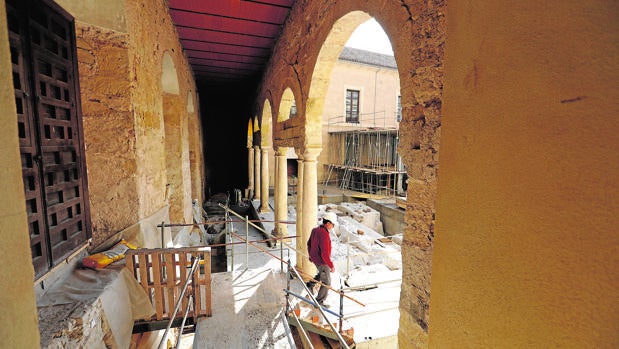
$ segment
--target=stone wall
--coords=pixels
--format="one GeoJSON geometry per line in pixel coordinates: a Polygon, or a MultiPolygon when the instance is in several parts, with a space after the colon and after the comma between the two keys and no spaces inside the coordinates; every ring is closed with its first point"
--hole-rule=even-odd
{"type": "Polygon", "coordinates": [[[345,42],[356,27],[371,16],[376,18],[391,40],[399,72],[403,113],[399,151],[409,171],[408,202],[403,248],[403,282],[400,305],[400,328],[399,343],[401,347],[426,347],[429,310],[432,248],[440,129],[443,43],[445,38],[444,1],[373,1],[369,2],[320,0],[297,3],[287,21],[283,32],[276,46],[261,86],[258,103],[269,98],[276,111],[284,88],[291,87],[297,99],[298,118],[281,123],[273,122],[275,146],[286,145],[301,149],[322,147],[322,119],[325,97],[332,69],[345,42]]]}
{"type": "Polygon", "coordinates": [[[92,15],[97,9],[73,0],[63,0],[62,5],[73,11],[77,21],[76,30],[84,122],[84,127],[94,246],[113,234],[148,218],[169,204],[172,219],[179,223],[191,220],[191,197],[202,198],[202,155],[190,157],[190,151],[201,154],[202,148],[200,124],[196,108],[188,106],[188,100],[197,101],[195,83],[164,2],[154,5],[147,1],[127,1],[121,4],[115,2],[105,11],[99,11],[99,15],[92,15]],[[163,58],[166,53],[170,55],[173,64],[172,73],[178,87],[176,94],[164,93],[162,84],[163,74],[163,58]]]}
{"type": "Polygon", "coordinates": [[[76,30],[78,63],[82,101],[83,124],[89,184],[89,194],[94,245],[96,245],[115,233],[138,221],[138,190],[135,176],[137,167],[136,144],[136,134],[131,109],[128,46],[129,39],[127,34],[83,23],[77,21],[76,30]]]}

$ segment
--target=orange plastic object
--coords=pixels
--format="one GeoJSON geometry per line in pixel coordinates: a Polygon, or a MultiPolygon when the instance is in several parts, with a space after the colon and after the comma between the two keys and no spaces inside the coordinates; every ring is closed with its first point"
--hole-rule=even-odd
{"type": "Polygon", "coordinates": [[[102,252],[83,258],[82,261],[83,266],[88,268],[95,269],[100,269],[104,268],[114,262],[124,258],[125,252],[129,249],[136,249],[137,247],[129,243],[124,240],[122,240],[109,250],[102,252]]]}

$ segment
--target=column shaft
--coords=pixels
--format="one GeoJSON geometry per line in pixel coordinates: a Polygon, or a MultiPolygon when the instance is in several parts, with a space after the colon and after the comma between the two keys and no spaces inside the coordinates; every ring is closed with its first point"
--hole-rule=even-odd
{"type": "Polygon", "coordinates": [[[254,194],[254,199],[258,200],[260,199],[261,189],[261,183],[260,179],[261,175],[260,173],[261,169],[261,152],[259,146],[254,146],[254,185],[255,191],[254,189],[255,196],[254,194]]]}
{"type": "MultiPolygon", "coordinates": [[[[276,151],[276,165],[275,200],[275,221],[284,221],[288,219],[287,210],[287,193],[288,189],[287,176],[287,162],[286,157],[288,148],[284,147],[279,147],[276,151]]],[[[287,224],[283,223],[276,223],[275,225],[278,236],[287,236],[287,224]]]]}
{"type": "Polygon", "coordinates": [[[261,203],[260,208],[260,212],[265,212],[269,211],[269,173],[268,148],[262,148],[261,165],[261,193],[260,197],[261,203]]]}
{"type": "Polygon", "coordinates": [[[254,151],[253,147],[248,147],[248,185],[245,197],[249,198],[253,195],[254,185],[254,151]]]}
{"type": "MultiPolygon", "coordinates": [[[[303,168],[303,156],[301,152],[297,152],[298,159],[297,162],[298,166],[297,173],[297,179],[296,218],[296,236],[297,234],[296,243],[297,249],[303,251],[307,254],[306,247],[306,239],[304,242],[302,233],[303,229],[303,168]]],[[[297,268],[303,270],[304,270],[306,264],[310,263],[307,257],[297,254],[297,268]]]]}
{"type": "MultiPolygon", "coordinates": [[[[302,248],[305,249],[305,253],[307,254],[305,243],[308,239],[312,229],[317,226],[318,219],[317,214],[317,157],[320,152],[321,148],[310,148],[305,150],[303,156],[304,159],[303,164],[303,206],[302,213],[303,217],[302,224],[302,230],[296,234],[302,236],[302,248]]],[[[302,265],[303,271],[310,274],[314,273],[315,268],[309,263],[302,265]]]]}

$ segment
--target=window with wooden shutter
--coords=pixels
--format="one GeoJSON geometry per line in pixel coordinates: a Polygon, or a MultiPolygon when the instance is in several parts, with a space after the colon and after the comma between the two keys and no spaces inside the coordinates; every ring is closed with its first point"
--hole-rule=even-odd
{"type": "Polygon", "coordinates": [[[6,0],[10,46],[23,175],[32,257],[37,277],[42,275],[86,242],[90,236],[90,221],[87,194],[87,186],[76,58],[74,24],[71,16],[51,2],[30,0],[6,0]]]}
{"type": "Polygon", "coordinates": [[[359,97],[360,91],[347,89],[346,92],[346,122],[355,123],[359,123],[359,97]]]}

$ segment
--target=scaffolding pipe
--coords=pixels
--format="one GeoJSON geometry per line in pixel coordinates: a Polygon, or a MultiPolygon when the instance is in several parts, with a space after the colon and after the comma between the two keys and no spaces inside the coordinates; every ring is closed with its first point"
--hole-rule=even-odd
{"type": "MultiPolygon", "coordinates": [[[[313,345],[307,334],[307,333],[304,328],[300,325],[300,321],[298,317],[294,311],[292,313],[296,323],[298,324],[297,328],[299,328],[303,336],[304,342],[305,343],[309,344],[310,348],[314,349],[313,345]]],[[[288,308],[292,307],[288,299],[288,294],[286,295],[287,299],[287,308],[288,308]]]]}
{"type": "MultiPolygon", "coordinates": [[[[167,335],[171,327],[174,320],[174,317],[178,311],[182,302],[184,296],[187,290],[189,283],[192,279],[188,277],[183,286],[182,290],[176,303],[174,311],[170,315],[170,319],[167,325],[161,340],[158,346],[158,349],[161,349],[167,337],[167,335]]],[[[200,259],[195,257],[191,258],[193,259],[189,275],[193,275],[199,263],[200,259]]]]}
{"type": "MultiPolygon", "coordinates": [[[[350,348],[340,333],[337,331],[333,325],[328,319],[325,313],[325,310],[330,313],[335,315],[339,317],[343,316],[343,315],[335,313],[321,306],[317,306],[317,308],[321,314],[323,318],[328,324],[331,329],[335,334],[337,336],[338,340],[343,347],[347,349],[351,349],[350,348]]],[[[310,291],[304,283],[302,283],[303,288],[308,292],[308,295],[313,302],[317,305],[318,303],[310,291]]],[[[290,270],[294,273],[297,278],[301,279],[299,274],[295,267],[293,267],[290,262],[288,265],[290,270]]],[[[296,296],[302,299],[305,297],[296,296]]],[[[285,290],[289,293],[290,291],[285,290]]],[[[343,292],[341,295],[343,296],[343,292]]]]}
{"type": "MultiPolygon", "coordinates": [[[[248,222],[249,224],[266,235],[272,239],[276,240],[280,240],[279,238],[274,236],[271,234],[266,232],[265,230],[250,222],[248,222]]],[[[287,243],[282,240],[281,242],[282,244],[286,244],[287,247],[295,251],[296,253],[301,255],[307,258],[309,258],[310,257],[306,254],[298,250],[288,243],[287,243]]],[[[236,216],[241,219],[243,219],[244,218],[226,206],[220,203],[219,206],[230,212],[236,216]]],[[[276,258],[278,257],[273,257],[276,258]]]]}
{"type": "Polygon", "coordinates": [[[248,222],[248,217],[246,214],[245,219],[246,217],[245,227],[246,237],[245,241],[246,259],[246,270],[250,269],[249,268],[249,263],[248,259],[249,250],[248,252],[249,246],[249,241],[248,222]]]}
{"type": "Polygon", "coordinates": [[[180,328],[180,330],[178,334],[176,343],[175,348],[178,349],[180,345],[181,341],[182,334],[189,311],[190,308],[192,304],[193,299],[193,295],[190,294],[188,298],[188,305],[184,315],[183,318],[180,328]]]}
{"type": "MultiPolygon", "coordinates": [[[[308,277],[312,280],[319,284],[324,286],[331,290],[336,292],[339,293],[338,290],[337,290],[333,288],[328,285],[322,283],[321,281],[313,279],[313,277],[306,273],[302,272],[301,273],[308,277]]],[[[264,249],[257,245],[251,243],[249,244],[274,258],[280,260],[280,258],[272,254],[268,251],[264,249]]],[[[362,306],[366,305],[357,300],[349,296],[344,296],[349,299],[362,306]]],[[[237,238],[242,239],[242,237],[236,234],[232,233],[232,234],[236,236],[237,238]]],[[[289,262],[283,262],[290,266],[289,262]]]]}

